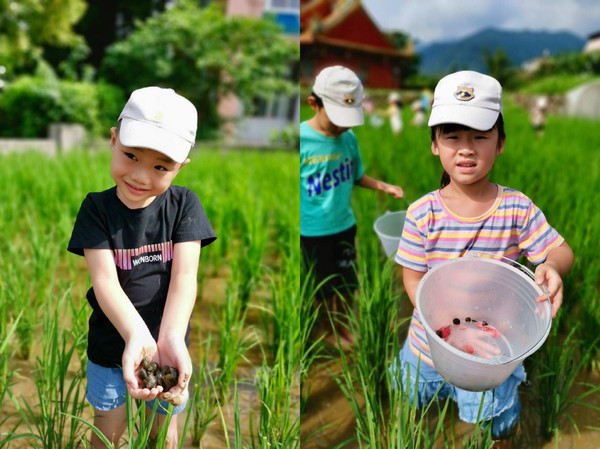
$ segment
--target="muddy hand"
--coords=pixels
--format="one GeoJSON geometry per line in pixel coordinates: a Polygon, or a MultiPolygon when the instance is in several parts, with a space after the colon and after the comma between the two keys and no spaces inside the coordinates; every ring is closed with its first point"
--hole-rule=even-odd
{"type": "Polygon", "coordinates": [[[183,389],[177,384],[168,391],[162,394],[162,398],[175,406],[181,405],[183,403],[189,398],[189,393],[187,387],[183,389]]]}

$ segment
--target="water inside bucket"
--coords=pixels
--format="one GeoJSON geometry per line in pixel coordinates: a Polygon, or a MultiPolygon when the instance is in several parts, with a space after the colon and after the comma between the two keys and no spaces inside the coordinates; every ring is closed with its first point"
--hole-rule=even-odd
{"type": "Polygon", "coordinates": [[[460,320],[459,324],[452,323],[441,328],[436,331],[437,335],[447,343],[464,352],[476,356],[500,362],[511,359],[513,355],[510,343],[506,336],[501,334],[489,323],[469,319],[469,321],[464,320],[460,320]]]}

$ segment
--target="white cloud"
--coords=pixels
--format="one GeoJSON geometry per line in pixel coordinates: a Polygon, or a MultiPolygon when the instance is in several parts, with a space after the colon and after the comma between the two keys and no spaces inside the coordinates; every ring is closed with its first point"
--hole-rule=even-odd
{"type": "Polygon", "coordinates": [[[592,0],[463,0],[459,2],[448,0],[362,0],[363,5],[382,28],[407,32],[412,37],[424,43],[443,40],[455,40],[469,35],[479,30],[490,27],[503,29],[524,30],[569,31],[582,37],[600,31],[600,2],[592,0]]]}

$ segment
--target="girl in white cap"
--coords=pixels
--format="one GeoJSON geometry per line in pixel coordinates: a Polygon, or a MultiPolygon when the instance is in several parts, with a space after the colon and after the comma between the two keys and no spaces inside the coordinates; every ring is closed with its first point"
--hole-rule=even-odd
{"type": "MultiPolygon", "coordinates": [[[[447,76],[440,80],[435,90],[431,116],[428,123],[431,128],[431,152],[439,158],[444,170],[440,189],[429,193],[409,206],[395,261],[403,267],[403,283],[411,301],[415,306],[417,286],[427,271],[439,263],[464,256],[470,249],[516,260],[523,255],[536,266],[535,277],[537,283],[546,285],[552,304],[552,316],[556,316],[563,299],[563,278],[569,271],[573,262],[573,252],[563,238],[549,225],[544,215],[527,196],[520,192],[491,182],[487,177],[498,155],[503,152],[505,144],[501,85],[492,77],[472,71],[461,71],[447,76]]],[[[412,318],[407,339],[398,357],[404,386],[410,375],[411,399],[424,407],[433,399],[453,398],[458,404],[461,420],[474,423],[477,419],[483,393],[462,390],[444,381],[433,365],[424,327],[415,308],[412,318]]],[[[492,392],[485,393],[481,418],[492,421],[492,437],[497,440],[495,447],[510,447],[510,438],[518,423],[520,411],[517,387],[525,378],[525,372],[521,364],[508,379],[492,392]]],[[[475,355],[488,356],[474,347],[475,355]]]]}

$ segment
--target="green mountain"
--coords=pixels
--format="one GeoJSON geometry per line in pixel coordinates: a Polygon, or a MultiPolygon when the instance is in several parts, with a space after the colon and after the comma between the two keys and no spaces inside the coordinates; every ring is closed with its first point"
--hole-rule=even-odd
{"type": "Polygon", "coordinates": [[[585,40],[571,33],[565,32],[525,31],[509,31],[494,29],[486,29],[461,40],[451,42],[435,43],[422,47],[418,52],[421,58],[420,73],[434,75],[441,75],[458,70],[474,70],[486,73],[486,66],[483,56],[484,48],[493,53],[498,49],[502,49],[512,63],[519,66],[526,61],[534,59],[546,54],[553,55],[564,52],[581,51],[585,44],[585,40]]]}

